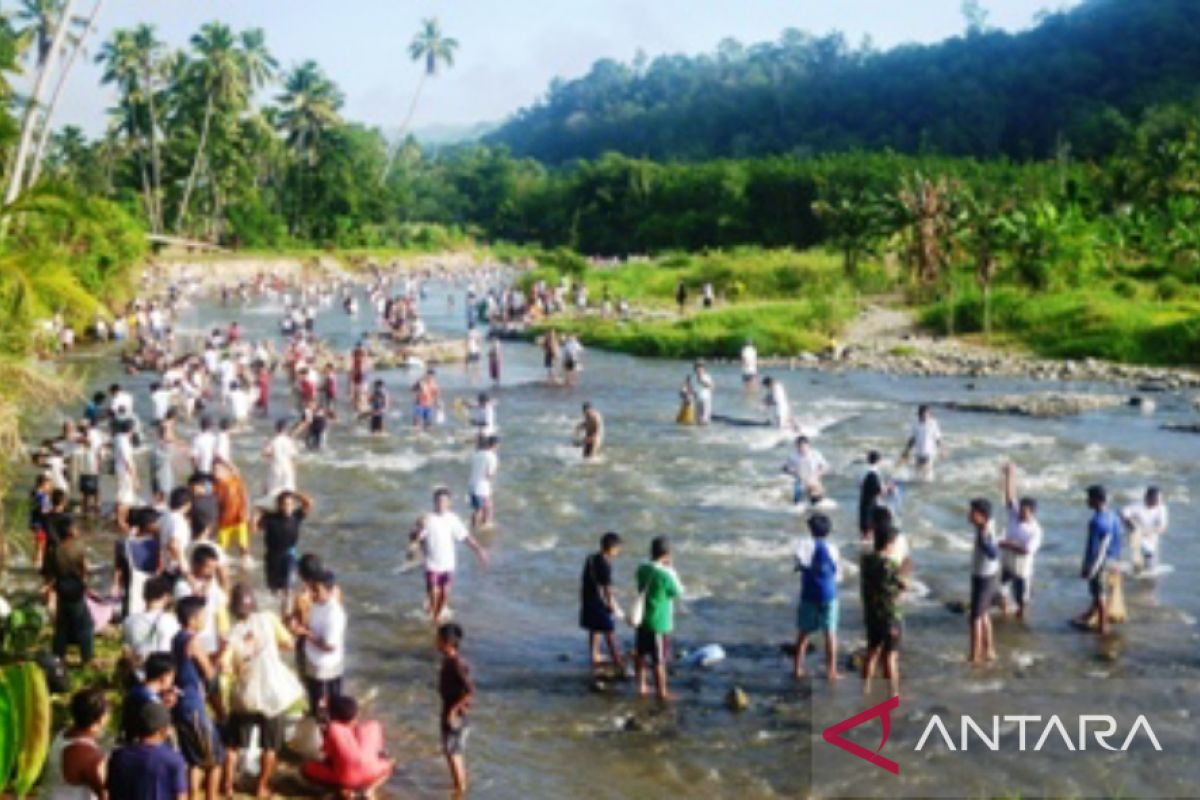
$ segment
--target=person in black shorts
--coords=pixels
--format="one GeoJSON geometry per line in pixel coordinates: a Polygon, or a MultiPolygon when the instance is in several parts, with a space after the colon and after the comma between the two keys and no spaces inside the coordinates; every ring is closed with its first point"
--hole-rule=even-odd
{"type": "Polygon", "coordinates": [[[863,680],[869,683],[882,657],[884,677],[889,680],[894,694],[899,691],[899,654],[903,633],[902,613],[900,602],[905,585],[892,551],[898,534],[894,525],[877,525],[873,533],[873,549],[862,555],[860,565],[861,591],[867,634],[868,649],[863,664],[863,680]]]}
{"type": "Polygon", "coordinates": [[[615,640],[615,620],[621,613],[612,594],[612,560],[620,553],[622,540],[618,533],[610,532],[604,534],[600,542],[600,550],[587,558],[583,567],[581,591],[580,625],[589,634],[589,649],[593,672],[597,672],[603,662],[599,646],[602,637],[607,645],[611,659],[612,668],[619,674],[624,670],[619,648],[615,640]]]}
{"type": "Polygon", "coordinates": [[[452,777],[455,793],[458,797],[467,791],[468,779],[465,764],[465,748],[470,729],[467,713],[474,696],[474,686],[468,665],[460,656],[459,649],[463,635],[462,627],[453,623],[447,623],[438,628],[436,645],[442,659],[439,675],[439,693],[442,704],[440,719],[442,746],[452,777]]]}
{"type": "Polygon", "coordinates": [[[299,544],[301,523],[310,515],[313,505],[311,498],[301,493],[284,491],[278,495],[276,510],[259,516],[256,528],[262,532],[266,550],[264,564],[267,587],[280,601],[282,610],[286,611],[289,607],[291,582],[296,563],[296,550],[299,544]]]}
{"type": "Polygon", "coordinates": [[[374,435],[382,435],[384,431],[384,415],[390,407],[391,401],[382,380],[376,380],[373,385],[369,399],[370,432],[374,435]]]}
{"type": "Polygon", "coordinates": [[[968,520],[975,530],[972,563],[970,617],[970,646],[969,663],[979,664],[996,659],[991,625],[990,612],[997,598],[1000,565],[998,541],[993,527],[991,503],[982,497],[969,501],[968,520]]]}

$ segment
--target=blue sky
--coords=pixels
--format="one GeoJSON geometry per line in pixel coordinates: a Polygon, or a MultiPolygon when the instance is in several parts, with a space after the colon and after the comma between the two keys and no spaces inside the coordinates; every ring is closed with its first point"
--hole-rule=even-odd
{"type": "MultiPolygon", "coordinates": [[[[422,17],[436,16],[461,45],[457,66],[428,87],[413,124],[417,130],[435,124],[457,125],[501,118],[542,96],[552,76],[577,77],[601,56],[630,60],[639,48],[650,54],[710,51],[726,35],[748,43],[773,39],[787,26],[815,33],[843,30],[853,43],[868,33],[880,48],[908,42],[932,42],[963,31],[959,0],[562,0],[159,0],[107,0],[98,24],[101,38],[114,29],[145,21],[156,26],[162,39],[178,47],[203,23],[217,18],[236,27],[263,27],[270,48],[285,66],[313,57],[345,90],[347,117],[392,128],[403,118],[419,73],[404,51],[422,17]]],[[[98,87],[98,68],[80,63],[65,96],[55,124],[75,123],[94,133],[102,129],[112,93],[98,87]]],[[[984,0],[993,25],[1013,30],[1028,27],[1039,9],[1069,6],[1071,0],[984,0]]],[[[81,14],[90,9],[93,0],[75,0],[81,14]]]]}

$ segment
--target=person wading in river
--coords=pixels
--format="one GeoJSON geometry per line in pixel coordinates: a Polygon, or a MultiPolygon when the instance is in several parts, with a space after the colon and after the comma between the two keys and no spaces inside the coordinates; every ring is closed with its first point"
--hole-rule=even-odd
{"type": "Polygon", "coordinates": [[[410,535],[411,542],[421,545],[425,558],[425,569],[428,609],[433,622],[437,624],[448,610],[450,591],[457,565],[457,543],[464,542],[475,552],[481,566],[486,566],[488,559],[487,552],[471,534],[459,516],[451,510],[451,493],[444,486],[435,490],[433,497],[434,510],[420,519],[410,535]]]}
{"type": "Polygon", "coordinates": [[[588,632],[590,657],[593,674],[597,673],[604,664],[600,648],[601,638],[607,646],[613,670],[619,675],[625,671],[615,637],[615,620],[624,616],[612,593],[612,562],[620,552],[623,542],[618,533],[608,532],[601,537],[599,551],[588,556],[583,567],[581,586],[580,626],[588,632]]]}
{"type": "Polygon", "coordinates": [[[583,459],[591,459],[598,454],[603,444],[604,434],[604,423],[603,418],[590,402],[585,402],[582,407],[583,419],[575,428],[575,440],[582,450],[583,459]]]}

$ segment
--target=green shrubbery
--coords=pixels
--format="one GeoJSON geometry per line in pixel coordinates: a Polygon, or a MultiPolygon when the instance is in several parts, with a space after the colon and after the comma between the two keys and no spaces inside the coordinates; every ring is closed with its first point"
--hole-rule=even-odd
{"type": "Polygon", "coordinates": [[[715,357],[735,358],[747,340],[753,340],[762,355],[793,355],[803,352],[815,352],[827,347],[840,328],[854,314],[854,306],[847,299],[822,299],[752,303],[717,309],[679,318],[636,319],[628,322],[594,317],[580,317],[557,319],[538,328],[539,332],[549,327],[576,333],[589,345],[645,356],[675,358],[715,357]]]}

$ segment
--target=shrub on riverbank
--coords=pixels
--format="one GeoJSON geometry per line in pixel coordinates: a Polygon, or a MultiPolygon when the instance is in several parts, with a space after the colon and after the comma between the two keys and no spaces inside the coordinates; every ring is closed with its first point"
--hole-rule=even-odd
{"type": "Polygon", "coordinates": [[[831,297],[812,299],[741,304],[697,313],[684,317],[650,317],[624,321],[594,316],[556,318],[534,329],[539,334],[549,328],[576,333],[587,345],[643,356],[673,358],[736,357],[747,340],[753,340],[761,354],[787,356],[824,349],[855,312],[854,303],[847,298],[831,297]]]}
{"type": "MultiPolygon", "coordinates": [[[[1200,365],[1200,299],[1193,297],[1167,301],[1157,300],[1139,284],[1124,285],[1119,281],[1115,284],[1049,294],[1032,293],[1012,286],[993,291],[991,302],[992,331],[1009,340],[1014,341],[1042,356],[1060,358],[1094,357],[1123,362],[1163,365],[1200,365]]],[[[922,322],[943,334],[951,329],[950,314],[953,310],[953,330],[963,334],[983,331],[983,301],[977,289],[951,301],[943,300],[928,307],[921,315],[922,322]]]]}
{"type": "Polygon", "coordinates": [[[729,302],[790,300],[860,292],[871,293],[888,290],[892,280],[880,265],[865,265],[853,284],[844,275],[838,257],[820,250],[798,251],[787,249],[738,248],[730,251],[708,251],[700,253],[674,253],[655,258],[608,264],[601,262],[589,265],[580,258],[580,267],[567,261],[557,252],[534,256],[540,266],[521,278],[526,288],[541,279],[553,285],[566,276],[572,283],[583,282],[593,303],[599,303],[606,289],[614,302],[622,298],[644,306],[674,306],[678,283],[682,282],[687,289],[690,307],[695,305],[705,284],[711,283],[718,297],[729,302]]]}
{"type": "Polygon", "coordinates": [[[97,314],[132,297],[136,269],[146,253],[145,235],[139,223],[111,202],[65,190],[41,190],[24,197],[8,214],[9,233],[0,246],[0,354],[27,353],[34,345],[33,335],[37,321],[61,314],[65,323],[80,331],[92,323],[97,314]]]}

